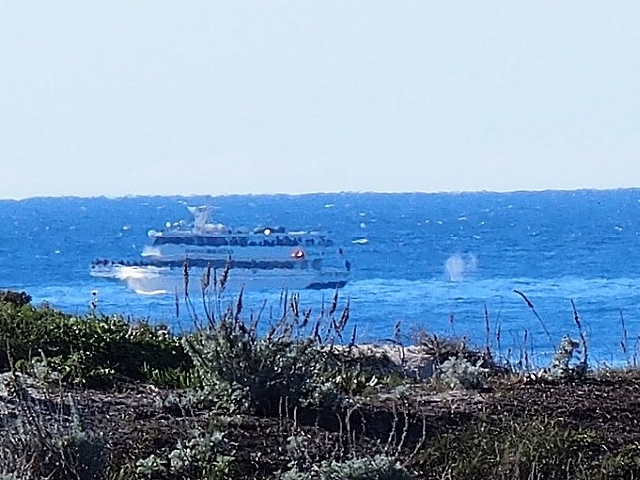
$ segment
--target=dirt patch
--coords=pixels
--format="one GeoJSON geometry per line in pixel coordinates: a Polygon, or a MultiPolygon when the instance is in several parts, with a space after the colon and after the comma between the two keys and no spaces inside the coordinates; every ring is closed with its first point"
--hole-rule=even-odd
{"type": "MultiPolygon", "coordinates": [[[[562,428],[594,431],[603,451],[621,451],[630,445],[640,443],[640,372],[633,371],[602,374],[571,382],[563,381],[552,382],[516,380],[497,384],[491,391],[436,393],[421,384],[411,386],[409,392],[399,396],[390,390],[382,390],[334,409],[301,408],[266,417],[248,416],[227,417],[205,410],[176,408],[165,401],[173,392],[139,384],[130,384],[118,391],[96,391],[68,392],[30,382],[26,398],[19,398],[11,388],[4,388],[0,394],[0,438],[10,434],[26,408],[36,412],[45,425],[59,421],[70,422],[74,408],[78,411],[87,429],[102,435],[108,446],[108,463],[114,468],[154,454],[165,456],[194,429],[216,428],[224,431],[234,453],[233,470],[237,478],[273,478],[275,473],[295,465],[312,465],[326,459],[338,459],[358,455],[393,454],[420,472],[419,454],[444,435],[461,435],[471,427],[486,424],[500,427],[506,418],[517,422],[544,418],[555,420],[562,428]]],[[[427,471],[419,475],[429,479],[427,471]]]]}

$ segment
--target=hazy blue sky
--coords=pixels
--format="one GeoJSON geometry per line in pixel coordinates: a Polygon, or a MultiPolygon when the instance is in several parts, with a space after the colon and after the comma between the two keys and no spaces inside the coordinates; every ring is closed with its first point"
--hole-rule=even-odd
{"type": "Polygon", "coordinates": [[[0,199],[45,195],[208,194],[337,191],[405,191],[494,190],[640,186],[640,1],[497,2],[459,1],[186,1],[0,1],[0,199]]]}

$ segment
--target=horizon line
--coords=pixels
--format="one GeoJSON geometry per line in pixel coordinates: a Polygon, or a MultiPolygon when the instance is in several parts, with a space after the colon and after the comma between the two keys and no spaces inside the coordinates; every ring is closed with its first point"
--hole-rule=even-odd
{"type": "Polygon", "coordinates": [[[423,195],[492,194],[527,193],[566,192],[581,192],[588,191],[601,192],[627,190],[640,190],[640,187],[605,187],[553,188],[529,189],[497,190],[484,189],[480,190],[449,190],[427,191],[416,190],[398,191],[358,190],[316,191],[295,193],[279,192],[245,193],[226,193],[217,195],[210,193],[190,193],[136,194],[136,193],[120,195],[99,194],[95,195],[67,195],[63,194],[55,195],[37,195],[21,197],[0,197],[0,201],[18,201],[38,199],[98,199],[102,198],[114,200],[137,198],[179,197],[183,198],[200,197],[213,197],[217,198],[247,196],[255,197],[260,196],[279,196],[300,197],[314,195],[352,195],[356,194],[403,195],[419,194],[423,195]]]}

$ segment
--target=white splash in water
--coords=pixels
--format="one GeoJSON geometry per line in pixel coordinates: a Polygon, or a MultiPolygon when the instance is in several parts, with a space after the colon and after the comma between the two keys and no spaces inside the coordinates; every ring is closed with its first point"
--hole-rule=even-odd
{"type": "Polygon", "coordinates": [[[476,271],[478,262],[476,256],[470,253],[464,254],[456,254],[451,256],[446,260],[444,268],[446,276],[449,281],[462,281],[470,274],[476,271]]]}

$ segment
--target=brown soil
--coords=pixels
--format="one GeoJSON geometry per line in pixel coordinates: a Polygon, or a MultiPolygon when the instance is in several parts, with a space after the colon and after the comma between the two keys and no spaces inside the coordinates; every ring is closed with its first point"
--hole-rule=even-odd
{"type": "MultiPolygon", "coordinates": [[[[399,458],[408,459],[418,448],[423,448],[442,433],[462,432],[474,423],[496,421],[506,418],[553,418],[568,428],[586,428],[596,431],[603,449],[615,451],[640,442],[640,371],[603,373],[576,381],[505,381],[494,386],[490,391],[437,393],[420,384],[411,385],[405,401],[390,392],[380,391],[339,410],[302,409],[286,412],[284,407],[266,417],[241,416],[223,426],[235,452],[236,460],[234,464],[236,478],[271,478],[275,471],[288,468],[291,462],[315,463],[320,460],[345,458],[353,454],[397,453],[399,458]],[[286,448],[290,436],[304,437],[306,447],[303,455],[286,448]]],[[[191,429],[223,422],[222,416],[204,410],[186,411],[176,407],[167,407],[163,400],[175,393],[149,386],[130,384],[119,392],[89,391],[73,393],[87,428],[103,434],[109,446],[111,465],[121,465],[152,454],[167,454],[191,429]]],[[[56,393],[44,395],[31,392],[34,407],[51,422],[60,411],[61,402],[68,405],[67,396],[56,393]]],[[[4,422],[0,422],[0,437],[4,436],[12,425],[12,413],[18,405],[10,393],[0,394],[0,408],[5,410],[4,422]]]]}

